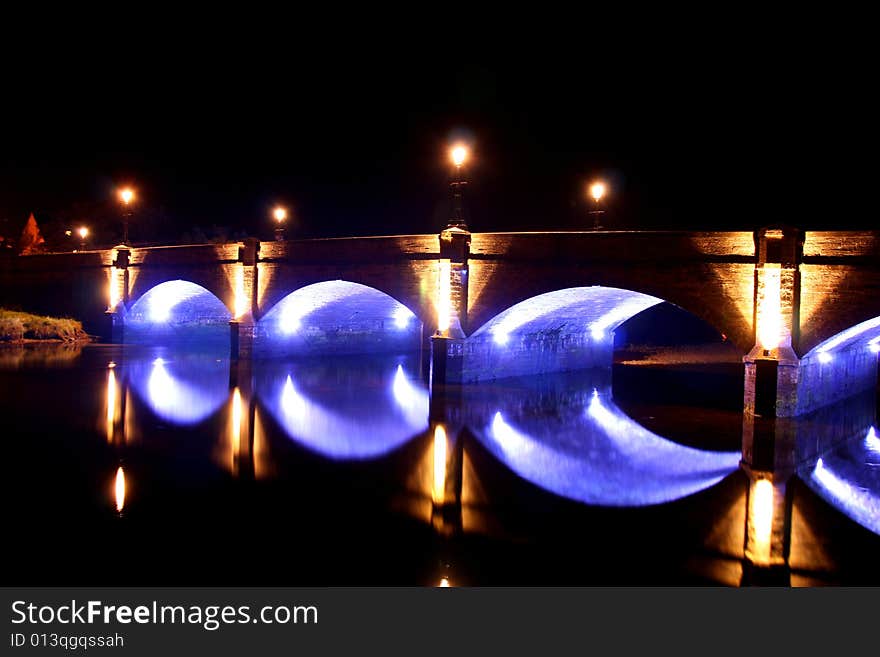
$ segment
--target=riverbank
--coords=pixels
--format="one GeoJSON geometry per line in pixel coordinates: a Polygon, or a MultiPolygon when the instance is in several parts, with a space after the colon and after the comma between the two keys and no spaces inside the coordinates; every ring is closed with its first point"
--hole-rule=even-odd
{"type": "Polygon", "coordinates": [[[619,365],[642,366],[702,366],[724,364],[742,364],[742,354],[729,343],[713,343],[711,344],[702,344],[675,346],[629,345],[616,349],[614,355],[614,363],[619,365]]]}
{"type": "Polygon", "coordinates": [[[33,341],[53,341],[67,343],[88,342],[89,336],[84,330],[80,321],[69,318],[57,318],[10,310],[0,308],[0,342],[11,343],[21,343],[33,341]]]}

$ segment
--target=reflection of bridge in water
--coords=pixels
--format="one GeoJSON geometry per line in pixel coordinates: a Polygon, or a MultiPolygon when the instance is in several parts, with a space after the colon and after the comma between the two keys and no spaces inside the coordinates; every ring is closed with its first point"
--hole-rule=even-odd
{"type": "MultiPolygon", "coordinates": [[[[165,421],[195,423],[225,407],[229,415],[228,462],[243,476],[260,476],[260,422],[273,422],[308,449],[333,459],[371,458],[394,449],[421,432],[434,436],[434,472],[448,474],[430,496],[432,509],[459,509],[464,468],[461,434],[470,433],[521,476],[555,493],[592,503],[651,503],[697,490],[722,476],[730,457],[697,455],[625,422],[600,386],[585,386],[576,417],[593,428],[577,433],[588,452],[596,435],[606,442],[601,453],[627,455],[627,439],[683,468],[674,487],[663,480],[665,466],[635,459],[604,483],[591,462],[547,441],[508,410],[474,403],[491,395],[491,383],[517,376],[611,368],[616,328],[665,301],[714,327],[742,355],[744,364],[742,469],[749,477],[744,549],[749,562],[774,571],[790,562],[790,477],[797,471],[814,490],[866,526],[874,526],[859,509],[875,502],[858,491],[871,485],[851,464],[871,458],[873,412],[834,416],[839,403],[876,388],[880,330],[880,243],[875,232],[808,232],[782,227],[751,232],[471,233],[453,228],[436,235],[336,239],[173,247],[119,247],[102,251],[20,257],[0,260],[0,302],[42,312],[83,317],[88,329],[126,342],[184,346],[232,355],[197,375],[175,370],[174,361],[132,365],[116,385],[131,386],[165,421]],[[265,362],[279,356],[420,352],[429,364],[430,402],[413,377],[385,368],[382,388],[331,405],[296,372],[272,371],[265,362]],[[388,413],[386,428],[371,435],[357,413],[388,413]],[[549,479],[550,462],[570,472],[563,482],[549,479]],[[845,456],[835,445],[863,441],[865,448],[845,456]],[[608,488],[628,486],[630,491],[618,498],[608,488]],[[205,380],[216,381],[210,392],[201,388],[205,380]],[[462,402],[461,384],[472,393],[462,402]]],[[[108,434],[124,435],[126,394],[117,395],[107,419],[108,434]]],[[[436,516],[453,529],[461,523],[459,512],[436,516]]]]}
{"type": "Polygon", "coordinates": [[[169,352],[161,357],[127,357],[106,370],[106,428],[108,440],[124,447],[134,397],[162,422],[194,428],[219,416],[222,427],[218,457],[230,474],[247,480],[271,477],[272,463],[267,432],[284,434],[298,447],[333,461],[359,461],[383,458],[415,441],[426,440],[428,447],[409,487],[419,495],[405,503],[410,512],[430,521],[443,536],[482,531],[480,485],[470,454],[477,444],[521,478],[560,497],[600,507],[638,507],[668,503],[699,493],[733,477],[742,480],[739,514],[729,512],[718,522],[740,522],[724,529],[725,541],[715,548],[745,563],[744,581],[786,581],[793,547],[792,477],[797,475],[834,507],[876,534],[880,483],[870,463],[880,461],[873,392],[795,419],[745,418],[743,453],[708,451],[685,446],[652,433],[628,417],[613,401],[608,370],[574,371],[563,376],[507,379],[496,383],[430,391],[421,380],[419,358],[325,359],[250,362],[169,352]]]}

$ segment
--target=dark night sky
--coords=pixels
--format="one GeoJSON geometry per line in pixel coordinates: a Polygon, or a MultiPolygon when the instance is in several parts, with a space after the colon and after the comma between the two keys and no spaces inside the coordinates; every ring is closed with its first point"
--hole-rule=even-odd
{"type": "MultiPolygon", "coordinates": [[[[16,235],[31,210],[39,221],[96,225],[96,242],[115,240],[114,185],[130,181],[140,193],[134,238],[176,240],[197,225],[206,229],[214,224],[265,237],[271,234],[268,210],[278,201],[293,208],[293,235],[318,236],[436,232],[445,222],[448,169],[444,148],[454,135],[470,136],[475,154],[466,203],[472,231],[574,229],[588,226],[585,181],[600,174],[612,183],[608,222],[611,228],[749,229],[778,221],[828,228],[872,226],[873,220],[819,190],[834,179],[853,184],[852,163],[842,172],[839,157],[826,157],[824,149],[849,141],[851,128],[825,109],[826,97],[811,82],[822,70],[794,62],[783,68],[734,52],[707,61],[699,51],[684,52],[670,60],[643,55],[632,64],[617,63],[618,55],[585,61],[564,57],[503,56],[453,63],[395,55],[384,59],[351,57],[342,64],[277,56],[271,69],[240,60],[237,54],[115,67],[96,52],[89,58],[6,79],[3,90],[3,146],[0,156],[0,233],[16,235]]],[[[861,91],[838,79],[841,104],[861,91]]]]}

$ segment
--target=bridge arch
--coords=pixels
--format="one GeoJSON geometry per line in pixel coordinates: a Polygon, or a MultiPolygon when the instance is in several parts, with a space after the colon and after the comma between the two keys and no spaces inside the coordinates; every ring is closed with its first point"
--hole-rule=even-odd
{"type": "Polygon", "coordinates": [[[201,285],[185,280],[177,279],[159,283],[145,292],[131,304],[126,312],[124,322],[124,343],[149,344],[228,347],[230,313],[226,305],[213,293],[201,285]]]}
{"type": "Polygon", "coordinates": [[[717,263],[696,261],[692,253],[682,262],[626,260],[630,257],[624,253],[618,259],[606,254],[603,261],[575,263],[560,262],[558,266],[537,265],[529,262],[486,262],[475,260],[470,263],[467,321],[466,333],[471,336],[503,310],[541,295],[569,289],[595,286],[629,291],[660,299],[685,311],[725,334],[743,356],[755,345],[754,318],[754,262],[717,263]]]}
{"type": "Polygon", "coordinates": [[[593,340],[605,340],[618,326],[638,313],[663,302],[659,298],[637,292],[599,286],[568,288],[538,295],[522,301],[498,314],[471,335],[476,339],[491,336],[493,341],[500,345],[507,344],[513,334],[540,331],[554,331],[568,324],[578,331],[588,329],[593,340]]]}
{"type": "Polygon", "coordinates": [[[264,314],[257,323],[253,353],[258,357],[293,355],[374,353],[391,352],[399,353],[418,350],[422,341],[422,320],[408,307],[391,295],[370,286],[346,280],[331,280],[306,285],[289,293],[264,314]]]}
{"type": "Polygon", "coordinates": [[[519,302],[496,315],[471,334],[465,341],[462,382],[559,371],[611,366],[614,348],[614,331],[626,321],[643,312],[665,302],[661,298],[632,290],[602,286],[566,288],[540,294],[519,302]]]}
{"type": "Polygon", "coordinates": [[[800,362],[797,383],[797,415],[809,412],[818,408],[847,398],[876,386],[878,373],[878,354],[880,350],[880,315],[852,326],[821,342],[803,356],[800,362]]]}

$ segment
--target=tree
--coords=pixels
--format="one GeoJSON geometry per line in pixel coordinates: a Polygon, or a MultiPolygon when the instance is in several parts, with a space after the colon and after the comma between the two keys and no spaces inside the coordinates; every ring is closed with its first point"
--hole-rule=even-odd
{"type": "Polygon", "coordinates": [[[43,252],[45,251],[45,241],[41,234],[37,223],[33,213],[31,213],[25,225],[19,242],[21,255],[26,255],[43,252]]]}

